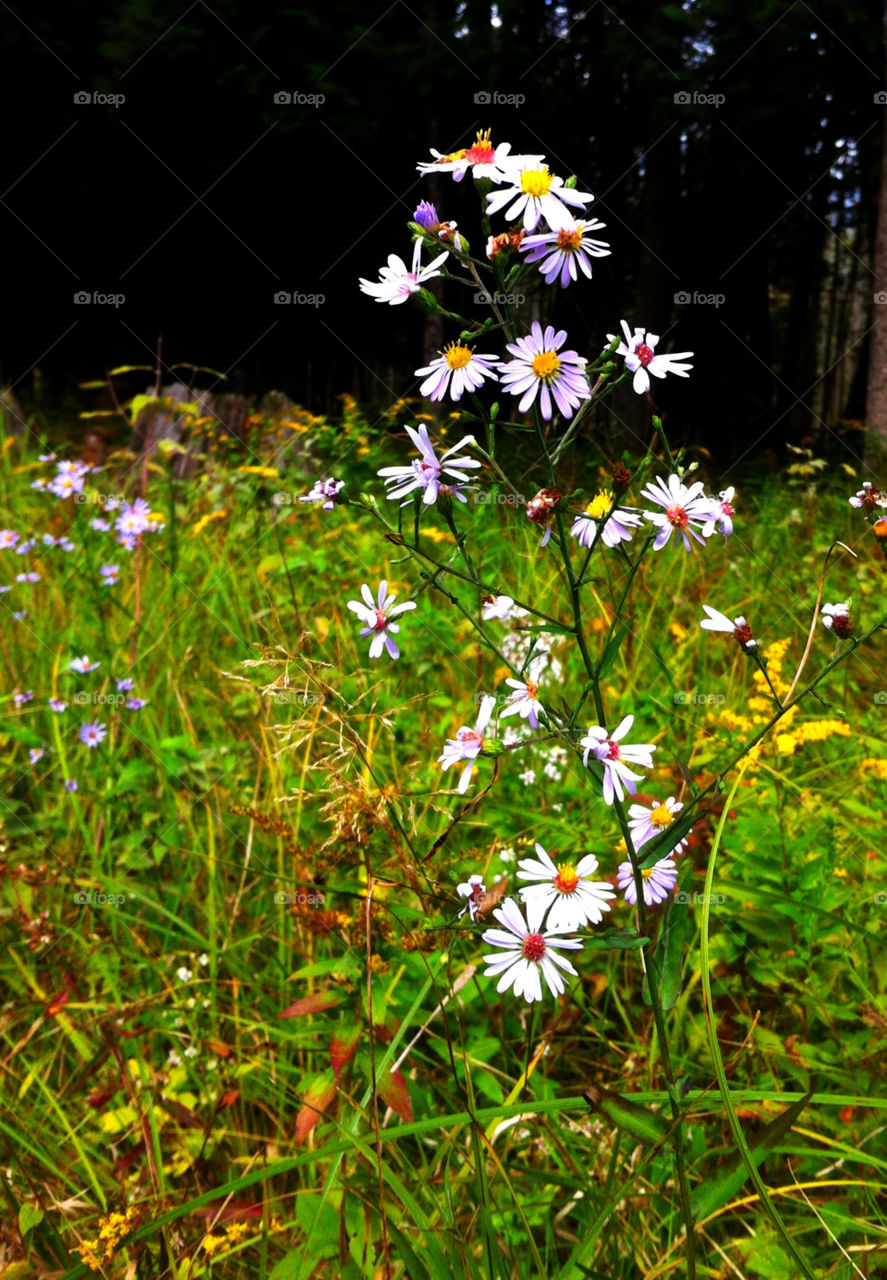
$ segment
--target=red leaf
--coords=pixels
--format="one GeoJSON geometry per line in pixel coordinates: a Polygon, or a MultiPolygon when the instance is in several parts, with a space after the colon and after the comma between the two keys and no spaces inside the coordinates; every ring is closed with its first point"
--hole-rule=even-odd
{"type": "Polygon", "coordinates": [[[113,1096],[119,1086],[115,1086],[114,1088],[102,1090],[95,1090],[85,1099],[86,1105],[95,1108],[103,1107],[113,1096]]]}
{"type": "Polygon", "coordinates": [[[313,1129],[319,1122],[336,1095],[337,1089],[335,1080],[330,1070],[315,1078],[302,1097],[302,1103],[297,1114],[295,1132],[295,1144],[298,1146],[303,1144],[313,1129]]]}
{"type": "Polygon", "coordinates": [[[216,1110],[219,1111],[226,1109],[233,1105],[239,1098],[239,1089],[232,1089],[223,1094],[217,1105],[216,1110]]]}
{"type": "Polygon", "coordinates": [[[378,1093],[385,1103],[394,1110],[399,1117],[407,1123],[411,1123],[414,1119],[412,1105],[406,1080],[400,1071],[387,1072],[378,1083],[378,1093]]]}
{"type": "Polygon", "coordinates": [[[144,1152],[146,1143],[142,1138],[128,1153],[117,1160],[114,1165],[114,1172],[119,1173],[126,1172],[140,1159],[144,1152]]]}
{"type": "Polygon", "coordinates": [[[338,997],[330,994],[318,993],[298,1000],[277,1015],[278,1018],[284,1018],[297,1017],[319,1012],[334,1006],[338,1003],[338,997]]]}
{"type": "Polygon", "coordinates": [[[59,1013],[64,1006],[68,1003],[71,993],[69,988],[52,997],[46,1009],[47,1016],[52,1017],[59,1013]]]}
{"type": "Polygon", "coordinates": [[[349,1035],[341,1036],[334,1033],[331,1039],[329,1048],[330,1060],[337,1082],[341,1070],[354,1055],[360,1039],[360,1030],[356,1030],[349,1035]]]}

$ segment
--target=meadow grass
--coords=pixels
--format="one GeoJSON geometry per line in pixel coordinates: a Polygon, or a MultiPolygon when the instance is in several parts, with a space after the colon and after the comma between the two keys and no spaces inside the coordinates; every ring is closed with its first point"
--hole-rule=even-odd
{"type": "MultiPolygon", "coordinates": [[[[42,577],[2,596],[3,1066],[3,1276],[105,1274],[306,1278],[393,1275],[411,1277],[653,1277],[687,1275],[687,1244],[673,1167],[674,1131],[655,1022],[644,994],[632,908],[618,901],[565,999],[533,1008],[499,997],[480,967],[482,922],[457,921],[456,884],[477,872],[499,899],[536,840],[563,853],[595,852],[608,879],[622,859],[619,826],[590,788],[580,755],[544,730],[481,762],[464,801],[435,760],[457,727],[474,723],[480,691],[497,693],[510,668],[476,637],[480,605],[446,519],[432,509],[411,551],[356,496],[379,491],[374,470],[404,454],[403,436],[372,433],[349,403],[342,423],[317,433],[324,474],[345,475],[352,503],[329,513],[296,503],[320,469],[298,457],[258,475],[254,456],[211,454],[198,477],[182,482],[160,456],[144,471],[121,455],[88,481],[96,491],[145,495],[165,525],[129,553],[89,526],[102,504],[58,500],[29,486],[50,470],[27,439],[2,442],[2,523],[24,537],[69,535],[74,551],[38,546],[26,560],[42,577]],[[401,661],[370,661],[347,601],[380,579],[419,607],[401,619],[401,661]],[[108,737],[91,750],[76,735],[82,720],[102,721],[108,737]],[[145,707],[129,711],[115,683],[128,677],[145,707]],[[100,564],[120,562],[116,584],[99,585],[100,564]],[[83,653],[101,665],[86,675],[69,670],[83,653]]],[[[882,613],[885,560],[846,500],[856,485],[840,473],[801,485],[776,476],[739,491],[736,534],[693,556],[671,546],[640,567],[627,613],[615,616],[630,571],[619,553],[597,557],[585,592],[584,635],[602,673],[608,725],[633,712],[638,736],[659,746],[642,799],[708,792],[688,835],[676,899],[653,914],[662,968],[654,976],[666,1012],[701,1276],[793,1276],[786,1229],[817,1276],[886,1275],[883,925],[887,904],[882,812],[887,798],[887,674],[883,633],[855,651],[736,769],[736,756],[771,718],[773,703],[759,669],[729,638],[700,630],[701,602],[750,618],[777,694],[785,696],[807,642],[824,555],[836,537],[854,552],[832,555],[824,600],[852,598],[860,632],[882,613]],[[738,1159],[743,1142],[761,1184],[738,1159]]],[[[454,511],[481,582],[570,625],[557,567],[519,507],[488,501],[454,511]]],[[[564,668],[552,705],[573,705],[585,681],[577,654],[545,632],[564,668]]],[[[818,625],[804,682],[834,658],[837,641],[818,625]]],[[[601,483],[600,461],[588,452],[571,479],[590,498],[601,483]]],[[[27,558],[0,550],[0,584],[11,583],[27,558]]],[[[509,624],[482,624],[498,648],[509,624]]],[[[395,524],[398,507],[379,498],[378,512],[395,524]]]]}

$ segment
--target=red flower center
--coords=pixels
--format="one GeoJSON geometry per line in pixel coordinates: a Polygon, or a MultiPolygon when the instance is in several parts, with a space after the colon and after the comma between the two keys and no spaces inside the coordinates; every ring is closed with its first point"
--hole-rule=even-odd
{"type": "Polygon", "coordinates": [[[612,740],[608,740],[606,744],[607,748],[607,759],[613,760],[618,759],[620,755],[619,744],[612,740]]]}
{"type": "Polygon", "coordinates": [[[721,509],[723,514],[731,517],[735,514],[735,510],[731,504],[726,502],[721,502],[721,509]]]}
{"type": "Polygon", "coordinates": [[[524,938],[522,946],[522,954],[524,958],[536,962],[540,961],[545,955],[546,951],[546,944],[543,935],[538,933],[534,934],[529,934],[524,938]]]}
{"type": "Polygon", "coordinates": [[[385,629],[388,624],[388,619],[386,615],[382,610],[375,609],[376,619],[374,626],[374,631],[381,631],[385,629]]]}
{"type": "Polygon", "coordinates": [[[752,638],[752,631],[749,624],[734,627],[734,636],[740,645],[744,647],[749,643],[752,638]]]}
{"type": "Polygon", "coordinates": [[[689,518],[685,509],[679,505],[675,505],[666,509],[666,516],[670,523],[676,528],[683,529],[687,527],[689,522],[689,518]]]}
{"type": "Polygon", "coordinates": [[[642,366],[645,367],[650,364],[655,354],[653,349],[647,345],[642,343],[635,348],[635,354],[642,366]]]}

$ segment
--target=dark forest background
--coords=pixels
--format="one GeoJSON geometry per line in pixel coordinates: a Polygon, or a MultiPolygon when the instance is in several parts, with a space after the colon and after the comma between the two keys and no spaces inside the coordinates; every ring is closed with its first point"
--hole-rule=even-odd
{"type": "Polygon", "coordinates": [[[93,407],[78,383],[120,363],[152,363],[160,333],[164,362],[190,361],[226,372],[231,389],[255,394],[277,387],[314,412],[332,412],[342,391],[379,410],[416,387],[413,372],[427,357],[422,317],[410,307],[381,307],[358,292],[358,276],[374,278],[390,251],[409,256],[408,217],[423,196],[471,234],[478,222],[472,184],[419,176],[416,162],[469,143],[482,126],[517,152],[544,152],[551,167],[597,197],[590,211],[605,222],[613,256],[595,263],[594,279],[557,297],[559,321],[580,353],[594,355],[621,317],[666,335],[661,350],[694,350],[695,375],[662,383],[657,400],[678,432],[732,458],[810,436],[848,433],[865,413],[866,339],[873,313],[872,259],[884,111],[882,10],[878,0],[689,1],[683,4],[568,6],[528,0],[442,5],[433,0],[256,5],[245,0],[45,0],[38,6],[4,4],[3,305],[0,374],[27,409],[41,396],[93,407]],[[80,291],[125,295],[122,306],[73,303],[80,291]],[[326,298],[321,306],[274,304],[280,290],[326,298]],[[124,95],[123,103],[75,102],[75,94],[124,95]],[[323,97],[323,103],[274,101],[279,93],[323,97]],[[723,295],[723,303],[674,300],[684,295],[723,295]]]}

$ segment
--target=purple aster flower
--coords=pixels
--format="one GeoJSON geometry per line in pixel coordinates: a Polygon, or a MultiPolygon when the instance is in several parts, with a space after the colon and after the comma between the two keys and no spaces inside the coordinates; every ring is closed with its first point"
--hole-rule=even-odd
{"type": "Polygon", "coordinates": [[[12,585],[7,585],[5,586],[0,586],[0,595],[6,594],[8,592],[12,589],[12,585]]]}
{"type": "Polygon", "coordinates": [[[584,513],[576,517],[570,531],[570,535],[586,548],[591,548],[594,543],[599,522],[605,520],[598,540],[611,549],[622,542],[632,541],[633,530],[643,525],[643,515],[630,510],[614,507],[613,494],[602,490],[587,506],[584,513]]]}
{"type": "Polygon", "coordinates": [[[500,712],[500,719],[515,714],[522,718],[527,719],[530,727],[534,730],[538,728],[538,713],[544,710],[539,702],[538,687],[533,681],[529,680],[525,682],[509,678],[504,682],[514,690],[508,697],[506,704],[500,712]]]}
{"type": "Polygon", "coordinates": [[[64,784],[65,789],[70,793],[75,793],[78,789],[78,784],[76,780],[72,779],[67,779],[64,784]]]}
{"type": "Polygon", "coordinates": [[[463,503],[468,501],[460,491],[469,478],[465,470],[481,467],[480,461],[466,457],[454,456],[465,446],[476,442],[472,435],[465,436],[438,459],[429,438],[427,428],[422,424],[417,431],[407,425],[406,432],[422,456],[408,466],[384,467],[376,473],[384,478],[389,500],[404,497],[416,491],[423,491],[423,501],[426,505],[435,503],[440,492],[449,493],[463,503]],[[456,485],[440,483],[444,475],[456,480],[456,485]]]}
{"type": "Polygon", "coordinates": [[[443,770],[461,762],[466,762],[466,766],[462,773],[457,789],[460,794],[465,794],[470,783],[474,765],[484,746],[484,732],[491,718],[496,700],[491,694],[482,698],[478,716],[474,728],[463,726],[458,730],[455,739],[446,740],[443,754],[437,759],[443,770]]]}
{"type": "Polygon", "coordinates": [[[423,200],[415,210],[412,219],[426,230],[432,232],[436,231],[440,224],[440,220],[435,206],[430,202],[423,200]]]}
{"type": "Polygon", "coordinates": [[[56,713],[62,713],[67,709],[67,704],[59,698],[49,698],[49,705],[52,711],[56,713]]]}
{"type": "Polygon", "coordinates": [[[720,493],[718,499],[711,499],[712,512],[710,521],[703,528],[702,533],[707,537],[717,529],[726,539],[733,533],[733,518],[735,511],[732,505],[736,489],[732,486],[720,493]]]}
{"type": "MultiPolygon", "coordinates": [[[[641,869],[644,901],[647,906],[657,905],[665,901],[673,891],[677,880],[678,873],[676,865],[671,858],[665,858],[655,863],[653,867],[641,869]]],[[[631,863],[626,861],[619,865],[617,877],[617,886],[624,891],[625,900],[633,906],[637,901],[637,892],[631,863]]]]}
{"type": "Polygon", "coordinates": [[[95,748],[102,742],[106,735],[106,727],[100,722],[84,722],[80,727],[79,734],[81,742],[89,748],[95,748]]]}
{"type": "Polygon", "coordinates": [[[34,695],[32,690],[14,693],[13,702],[19,706],[29,703],[33,700],[34,695]]]}
{"type": "MultiPolygon", "coordinates": [[[[628,810],[629,820],[629,828],[633,844],[636,851],[671,825],[683,808],[683,804],[672,797],[661,804],[655,804],[649,807],[638,804],[631,805],[628,810]]],[[[689,843],[685,837],[676,842],[669,852],[669,856],[678,852],[689,843]]]]}
{"type": "Polygon", "coordinates": [[[116,687],[118,692],[130,692],[134,687],[134,682],[132,678],[128,677],[117,680],[116,687]]]}
{"type": "Polygon", "coordinates": [[[603,796],[605,803],[612,804],[615,794],[621,802],[624,798],[623,787],[632,796],[636,791],[636,782],[642,777],[628,768],[627,762],[649,769],[653,767],[652,753],[657,747],[652,744],[624,744],[620,741],[630,729],[634,720],[633,715],[628,715],[610,735],[604,727],[596,725],[590,727],[580,743],[584,748],[583,765],[587,767],[589,756],[592,752],[603,767],[603,796]]]}
{"type": "Polygon", "coordinates": [[[41,759],[45,753],[45,749],[42,747],[38,747],[29,749],[29,761],[32,766],[36,764],[41,759]]]}
{"type": "Polygon", "coordinates": [[[308,494],[299,496],[299,502],[322,503],[321,510],[332,511],[339,498],[339,494],[344,488],[344,481],[339,481],[332,478],[325,480],[315,481],[314,486],[308,494]]]}
{"type": "Polygon", "coordinates": [[[565,331],[555,331],[552,325],[543,330],[539,322],[533,321],[530,337],[519,338],[516,343],[507,344],[507,349],[515,358],[499,365],[503,387],[514,395],[520,395],[519,411],[524,414],[538,397],[542,416],[547,421],[553,417],[552,396],[558,409],[565,418],[570,418],[582,401],[589,398],[590,394],[584,369],[587,362],[573,350],[559,351],[568,337],[565,331]]]}
{"type": "Polygon", "coordinates": [[[7,549],[15,546],[19,539],[19,533],[8,529],[0,530],[0,549],[7,549]]]}
{"type": "Polygon", "coordinates": [[[145,700],[140,698],[130,698],[126,703],[126,708],[135,711],[141,710],[146,705],[147,705],[145,700]]]}
{"type": "Polygon", "coordinates": [[[474,392],[480,388],[485,378],[498,381],[492,366],[499,360],[495,354],[477,354],[464,344],[452,342],[431,365],[415,370],[416,377],[427,377],[420,387],[420,395],[429,395],[432,401],[442,401],[449,390],[452,399],[457,402],[465,391],[474,392]]]}
{"type": "Polygon", "coordinates": [[[391,620],[402,612],[417,608],[416,603],[411,601],[405,602],[392,608],[396,595],[388,595],[387,583],[384,579],[379,583],[377,603],[374,599],[367,583],[361,585],[362,602],[349,600],[346,607],[356,614],[365,624],[360,633],[362,637],[372,636],[368,657],[376,660],[385,648],[392,659],[398,659],[400,651],[391,633],[399,633],[399,625],[391,620]]]}
{"type": "Polygon", "coordinates": [[[30,553],[34,549],[35,543],[33,539],[20,543],[16,549],[16,555],[22,555],[30,553]]]}
{"type": "Polygon", "coordinates": [[[566,288],[570,282],[577,280],[577,264],[587,279],[592,277],[591,259],[610,255],[609,244],[587,237],[589,231],[602,229],[606,225],[596,220],[589,222],[571,220],[570,225],[545,234],[526,236],[520,245],[521,252],[528,252],[527,262],[538,265],[547,285],[559,277],[561,287],[566,288]]]}
{"type": "Polygon", "coordinates": [[[13,619],[17,621],[23,621],[27,616],[27,610],[19,610],[12,614],[13,619]]]}
{"type": "Polygon", "coordinates": [[[20,583],[35,583],[41,580],[41,575],[33,570],[29,572],[16,575],[16,581],[20,583]]]}
{"type": "Polygon", "coordinates": [[[124,507],[115,522],[115,528],[121,536],[135,539],[150,528],[150,506],[144,499],[138,498],[135,502],[124,507]]]}
{"type": "Polygon", "coordinates": [[[57,547],[69,552],[75,549],[75,545],[70,539],[65,536],[54,537],[47,533],[42,536],[43,545],[50,547],[57,547]]]}
{"type": "Polygon", "coordinates": [[[668,542],[674,531],[682,538],[687,552],[692,549],[690,538],[701,544],[713,530],[711,499],[704,496],[702,482],[697,482],[687,487],[676,474],[671,474],[667,483],[660,477],[641,490],[641,496],[663,507],[665,511],[658,513],[644,512],[645,518],[660,528],[652,548],[658,551],[668,542]]]}
{"type": "Polygon", "coordinates": [[[107,564],[100,567],[100,576],[104,579],[105,583],[110,585],[117,580],[119,573],[119,564],[107,564]]]}
{"type": "Polygon", "coordinates": [[[94,531],[106,532],[110,531],[111,527],[110,522],[106,519],[102,517],[96,517],[90,521],[90,526],[94,531]]]}
{"type": "Polygon", "coordinates": [[[91,663],[87,655],[75,659],[69,664],[70,670],[83,674],[96,669],[100,664],[99,660],[91,663]]]}

